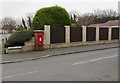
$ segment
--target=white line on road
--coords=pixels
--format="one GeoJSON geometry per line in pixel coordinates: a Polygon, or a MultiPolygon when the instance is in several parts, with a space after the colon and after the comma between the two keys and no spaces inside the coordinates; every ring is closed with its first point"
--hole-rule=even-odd
{"type": "Polygon", "coordinates": [[[52,55],[46,55],[41,57],[43,57],[43,58],[51,56],[52,55]]]}
{"type": "Polygon", "coordinates": [[[38,71],[33,71],[31,72],[23,73],[10,76],[3,77],[3,79],[5,79],[17,76],[21,76],[31,74],[36,73],[38,71]]]}
{"type": "Polygon", "coordinates": [[[96,61],[103,59],[114,58],[112,57],[117,57],[119,55],[115,55],[113,56],[105,57],[94,59],[86,61],[78,62],[71,65],[76,65],[86,63],[96,61]]]}

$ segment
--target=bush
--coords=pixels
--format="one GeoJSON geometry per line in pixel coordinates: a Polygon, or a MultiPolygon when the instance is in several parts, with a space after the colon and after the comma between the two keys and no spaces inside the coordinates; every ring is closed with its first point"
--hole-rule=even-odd
{"type": "Polygon", "coordinates": [[[74,23],[71,23],[71,27],[76,27],[78,26],[74,23]]]}
{"type": "Polygon", "coordinates": [[[34,29],[30,27],[29,29],[28,27],[28,30],[32,30],[34,29]]]}
{"type": "Polygon", "coordinates": [[[21,31],[26,30],[24,27],[20,27],[15,29],[17,31],[21,31]]]}
{"type": "Polygon", "coordinates": [[[36,29],[44,29],[44,25],[51,25],[51,27],[64,27],[66,25],[70,25],[70,17],[68,13],[64,8],[57,6],[53,6],[51,7],[43,8],[37,11],[33,19],[33,28],[36,29]]]}
{"type": "Polygon", "coordinates": [[[17,31],[19,32],[15,32],[11,34],[6,42],[5,47],[16,46],[23,46],[25,42],[31,39],[34,35],[33,31],[17,31]]]}

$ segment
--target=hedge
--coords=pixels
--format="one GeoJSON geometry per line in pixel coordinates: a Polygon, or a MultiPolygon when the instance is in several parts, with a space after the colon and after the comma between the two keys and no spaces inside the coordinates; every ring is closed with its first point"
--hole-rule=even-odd
{"type": "Polygon", "coordinates": [[[52,27],[64,27],[66,25],[70,25],[70,17],[68,13],[64,8],[57,6],[53,6],[51,7],[43,8],[37,11],[33,19],[32,25],[33,23],[33,28],[36,30],[41,29],[39,30],[43,29],[42,30],[44,29],[44,25],[50,25],[52,27]]]}
{"type": "Polygon", "coordinates": [[[21,31],[26,30],[24,27],[20,27],[15,29],[17,31],[21,31]]]}
{"type": "Polygon", "coordinates": [[[25,42],[29,40],[34,36],[34,32],[32,31],[19,31],[12,33],[9,37],[5,44],[5,47],[18,46],[23,46],[25,42]]]}
{"type": "Polygon", "coordinates": [[[71,27],[76,27],[78,26],[74,23],[71,23],[71,27]]]}

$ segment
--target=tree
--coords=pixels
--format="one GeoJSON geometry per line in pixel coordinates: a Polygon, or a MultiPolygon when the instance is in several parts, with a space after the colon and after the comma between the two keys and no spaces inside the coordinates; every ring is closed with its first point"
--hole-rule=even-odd
{"type": "Polygon", "coordinates": [[[64,8],[57,6],[53,6],[51,7],[43,8],[37,11],[33,19],[33,23],[34,29],[43,29],[44,27],[44,25],[51,25],[51,27],[64,27],[66,25],[70,25],[70,17],[68,13],[64,8]]]}
{"type": "MultiPolygon", "coordinates": [[[[31,29],[32,28],[33,13],[28,13],[26,15],[24,18],[22,18],[22,20],[20,20],[19,19],[17,20],[17,24],[18,24],[17,28],[20,28],[21,31],[24,28],[25,31],[26,29],[31,29]]],[[[18,29],[19,30],[19,29],[18,29]]]]}
{"type": "Polygon", "coordinates": [[[5,31],[8,31],[10,34],[13,30],[14,29],[15,29],[17,25],[15,20],[13,18],[9,17],[6,17],[2,19],[0,23],[1,25],[1,29],[5,31]]]}
{"type": "Polygon", "coordinates": [[[78,26],[77,22],[78,20],[79,15],[78,11],[73,10],[75,11],[70,11],[71,21],[72,25],[71,23],[71,26],[74,25],[78,26]]]}
{"type": "Polygon", "coordinates": [[[22,23],[24,28],[27,29],[27,28],[24,18],[22,18],[22,23]]]}
{"type": "Polygon", "coordinates": [[[99,18],[104,17],[117,17],[118,15],[116,11],[110,9],[106,10],[102,10],[99,9],[95,10],[94,11],[94,15],[97,15],[99,18]]]}
{"type": "Polygon", "coordinates": [[[72,14],[70,14],[71,23],[74,23],[74,20],[72,14]]]}
{"type": "Polygon", "coordinates": [[[106,22],[110,20],[118,20],[119,18],[117,12],[112,10],[95,10],[94,13],[88,13],[81,15],[79,15],[77,23],[78,26],[87,26],[91,24],[105,23],[106,22]]]}
{"type": "Polygon", "coordinates": [[[95,18],[94,23],[104,23],[110,20],[118,20],[119,19],[118,14],[116,11],[110,9],[108,10],[103,10],[97,9],[99,10],[94,10],[94,16],[96,16],[96,20],[95,18]]]}
{"type": "Polygon", "coordinates": [[[95,16],[91,13],[87,13],[78,17],[77,25],[80,26],[87,26],[94,23],[95,16]]]}
{"type": "Polygon", "coordinates": [[[27,23],[27,27],[29,28],[32,28],[32,23],[33,17],[33,13],[32,12],[27,14],[27,19],[26,17],[27,21],[26,19],[27,23]]]}
{"type": "Polygon", "coordinates": [[[32,26],[32,22],[30,17],[29,16],[27,21],[29,21],[27,23],[29,28],[33,27],[32,26]]]}

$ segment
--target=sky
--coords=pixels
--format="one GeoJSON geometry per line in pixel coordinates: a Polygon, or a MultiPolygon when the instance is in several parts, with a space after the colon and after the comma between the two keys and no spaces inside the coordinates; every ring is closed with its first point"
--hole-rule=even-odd
{"type": "Polygon", "coordinates": [[[56,5],[60,6],[64,8],[69,12],[73,11],[77,11],[79,14],[90,13],[95,11],[93,10],[99,9],[104,10],[111,9],[117,11],[118,11],[118,4],[119,0],[0,0],[0,20],[5,17],[11,17],[15,19],[18,19],[24,17],[29,13],[34,13],[41,8],[46,7],[54,6],[56,5]]]}

